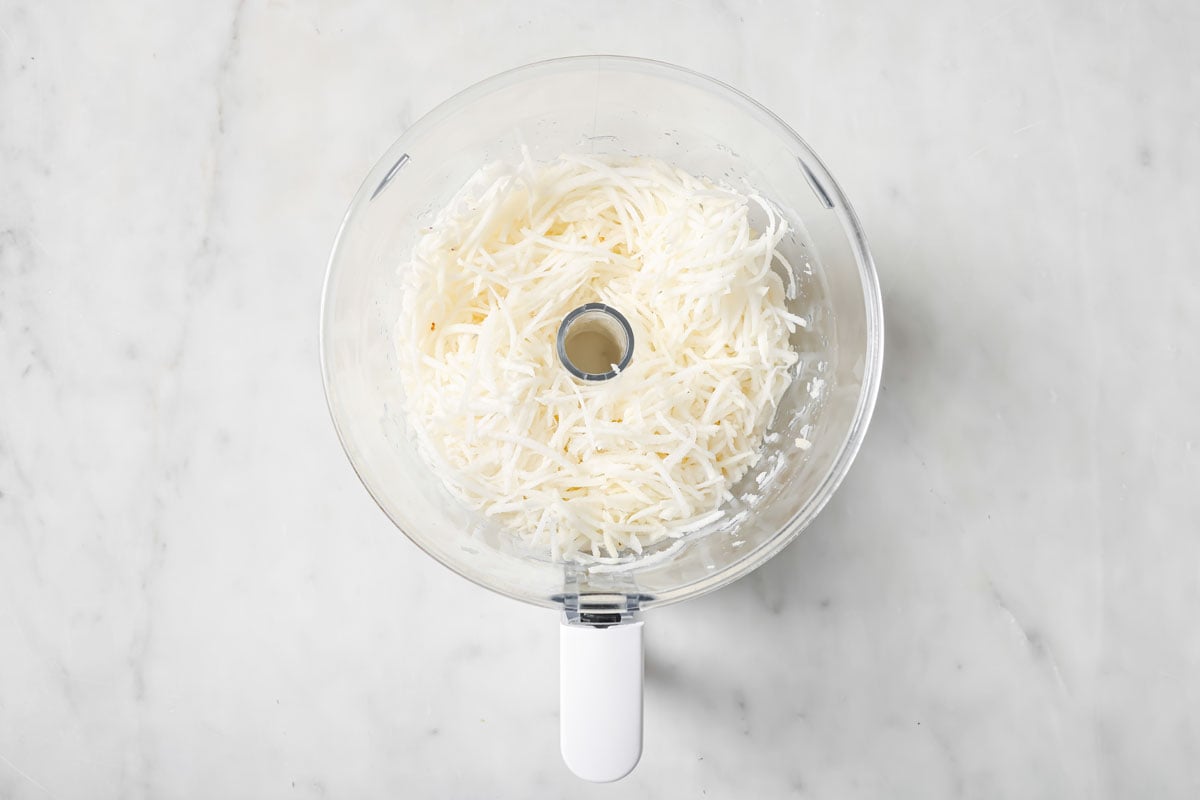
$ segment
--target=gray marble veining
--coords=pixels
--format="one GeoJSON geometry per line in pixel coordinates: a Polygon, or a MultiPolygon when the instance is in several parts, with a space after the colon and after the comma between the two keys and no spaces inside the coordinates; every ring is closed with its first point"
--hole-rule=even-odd
{"type": "Polygon", "coordinates": [[[1183,798],[1200,794],[1200,541],[1199,288],[1192,237],[1200,214],[1200,9],[1187,3],[714,2],[337,3],[279,0],[173,4],[10,0],[0,8],[0,731],[0,797],[646,797],[1183,798]],[[888,361],[873,430],[850,478],[814,527],[762,570],[722,592],[649,615],[645,759],[618,788],[581,785],[557,759],[555,616],[477,590],[421,555],[375,509],[342,457],[323,405],[315,326],[324,262],[347,202],[368,168],[403,127],[452,92],[501,69],[548,56],[617,51],[681,63],[737,85],[790,121],[826,160],[862,215],[879,265],[888,316],[888,361]]]}

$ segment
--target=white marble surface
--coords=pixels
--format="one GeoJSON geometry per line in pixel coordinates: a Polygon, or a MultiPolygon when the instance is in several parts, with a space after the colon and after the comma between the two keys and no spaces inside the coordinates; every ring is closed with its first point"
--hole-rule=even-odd
{"type": "Polygon", "coordinates": [[[315,3],[287,0],[173,3],[6,0],[0,14],[0,798],[350,797],[1179,798],[1200,795],[1200,364],[1200,282],[1193,236],[1200,218],[1200,9],[1189,2],[723,2],[315,3]],[[645,758],[633,777],[614,787],[581,785],[557,758],[555,616],[478,590],[430,561],[391,528],[350,473],[326,416],[317,363],[316,319],[324,262],[342,213],[362,174],[406,124],[452,92],[499,69],[554,55],[606,51],[645,55],[696,67],[745,89],[793,123],[824,157],[858,208],[876,250],[888,313],[888,363],[874,427],[852,475],[819,521],[781,556],[731,589],[650,615],[645,758]]]}

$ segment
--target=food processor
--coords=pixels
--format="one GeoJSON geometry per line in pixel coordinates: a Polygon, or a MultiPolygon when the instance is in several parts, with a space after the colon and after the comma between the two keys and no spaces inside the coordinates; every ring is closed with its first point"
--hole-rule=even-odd
{"type": "Polygon", "coordinates": [[[334,247],[326,277],[321,322],[321,356],[327,400],[340,440],[359,478],[383,511],[422,550],[468,580],[512,598],[560,611],[561,617],[561,748],[568,768],[589,781],[617,780],[631,771],[641,755],[643,614],[656,607],[701,595],[742,577],[783,549],[817,515],[845,476],[865,434],[878,389],[882,363],[883,319],[877,279],[862,230],[844,195],[813,151],[778,116],[729,86],[681,67],[629,57],[583,56],[536,63],[491,77],[444,102],[409,128],[373,167],[350,206],[334,247]],[[535,161],[550,161],[565,153],[654,157],[719,183],[769,199],[786,218],[792,231],[778,249],[795,268],[798,288],[788,310],[809,322],[791,337],[801,361],[765,435],[762,458],[733,488],[723,517],[706,528],[617,557],[555,558],[455,500],[423,461],[406,427],[393,332],[402,309],[403,272],[421,232],[480,166],[499,160],[521,162],[525,149],[535,161]]]}

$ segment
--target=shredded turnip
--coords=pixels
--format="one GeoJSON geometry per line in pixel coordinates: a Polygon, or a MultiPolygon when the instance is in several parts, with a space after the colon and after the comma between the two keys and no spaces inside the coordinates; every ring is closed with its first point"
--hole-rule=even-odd
{"type": "Polygon", "coordinates": [[[746,196],[653,159],[565,156],[548,164],[488,165],[473,178],[423,234],[404,270],[404,313],[395,330],[407,422],[427,463],[455,496],[556,557],[614,557],[719,521],[731,488],[759,459],[762,438],[798,361],[788,336],[806,321],[788,312],[779,266],[794,287],[791,269],[776,250],[789,229],[783,217],[761,196],[746,196]],[[632,360],[621,374],[605,382],[584,382],[573,377],[557,359],[556,328],[570,311],[587,302],[604,302],[628,318],[636,342],[632,360]],[[754,231],[750,217],[766,220],[754,231]]]}

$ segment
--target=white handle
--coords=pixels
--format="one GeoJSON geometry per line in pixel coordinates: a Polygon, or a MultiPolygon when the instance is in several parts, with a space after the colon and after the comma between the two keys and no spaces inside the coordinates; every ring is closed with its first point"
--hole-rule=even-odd
{"type": "Polygon", "coordinates": [[[578,777],[595,782],[615,781],[629,774],[639,761],[642,748],[643,673],[643,622],[630,622],[602,628],[564,622],[561,626],[560,647],[560,683],[561,751],[566,764],[578,777]]]}

